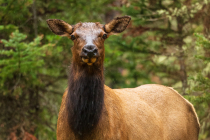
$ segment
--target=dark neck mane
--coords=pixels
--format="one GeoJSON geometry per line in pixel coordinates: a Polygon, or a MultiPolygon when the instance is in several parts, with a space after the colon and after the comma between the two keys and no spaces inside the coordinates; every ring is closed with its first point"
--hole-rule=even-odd
{"type": "Polygon", "coordinates": [[[86,67],[82,68],[77,68],[79,67],[73,64],[72,63],[70,70],[69,83],[68,88],[68,92],[66,100],[66,106],[68,118],[68,122],[70,127],[74,133],[76,137],[82,137],[90,133],[95,127],[98,123],[99,119],[100,119],[103,107],[104,101],[104,85],[103,72],[103,68],[100,68],[102,69],[92,67],[92,71],[86,67]]]}

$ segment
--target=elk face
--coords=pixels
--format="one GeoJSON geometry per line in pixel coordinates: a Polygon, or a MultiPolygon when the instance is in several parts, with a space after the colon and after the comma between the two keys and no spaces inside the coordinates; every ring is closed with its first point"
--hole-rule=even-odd
{"type": "Polygon", "coordinates": [[[85,65],[90,66],[99,64],[103,61],[104,57],[104,46],[105,36],[107,36],[107,33],[104,32],[103,27],[103,26],[98,23],[80,23],[75,26],[75,30],[70,36],[70,37],[74,42],[74,47],[72,47],[73,56],[74,60],[83,65],[85,65]]]}
{"type": "Polygon", "coordinates": [[[52,32],[58,35],[62,36],[66,36],[71,39],[74,43],[74,46],[72,47],[73,61],[77,63],[78,65],[91,67],[92,66],[99,66],[103,64],[104,56],[104,42],[110,35],[124,31],[129,23],[131,18],[129,16],[125,16],[123,17],[118,17],[114,19],[110,22],[104,25],[103,25],[99,23],[79,23],[73,26],[69,24],[64,21],[56,19],[48,19],[47,21],[48,25],[52,32]]]}

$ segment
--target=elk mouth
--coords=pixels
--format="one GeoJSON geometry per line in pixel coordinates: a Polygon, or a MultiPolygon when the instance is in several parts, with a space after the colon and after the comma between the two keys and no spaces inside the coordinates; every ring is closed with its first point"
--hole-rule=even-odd
{"type": "Polygon", "coordinates": [[[89,58],[87,57],[81,57],[83,62],[90,66],[94,64],[92,63],[95,63],[97,59],[96,57],[89,58]]]}

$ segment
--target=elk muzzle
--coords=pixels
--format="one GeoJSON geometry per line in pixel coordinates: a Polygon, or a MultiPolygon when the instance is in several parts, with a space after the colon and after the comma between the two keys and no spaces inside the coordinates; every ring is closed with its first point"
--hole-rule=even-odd
{"type": "Polygon", "coordinates": [[[87,63],[89,66],[96,62],[97,58],[99,54],[98,55],[98,50],[96,46],[94,45],[85,45],[82,49],[81,53],[80,57],[81,56],[83,62],[87,63]]]}

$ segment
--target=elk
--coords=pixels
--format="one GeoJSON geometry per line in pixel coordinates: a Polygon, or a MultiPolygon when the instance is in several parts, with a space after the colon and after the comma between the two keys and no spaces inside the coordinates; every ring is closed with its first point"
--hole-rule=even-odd
{"type": "Polygon", "coordinates": [[[104,84],[104,69],[103,65],[105,54],[104,41],[112,35],[123,32],[126,28],[131,20],[131,16],[124,16],[115,18],[107,24],[93,23],[89,22],[85,23],[78,23],[75,25],[71,25],[62,20],[54,19],[48,19],[47,23],[52,32],[58,35],[67,37],[73,41],[75,45],[71,48],[72,54],[72,60],[70,68],[70,73],[68,81],[68,87],[63,96],[57,123],[57,139],[60,140],[198,140],[199,130],[200,126],[197,115],[193,106],[190,102],[185,99],[176,91],[172,88],[161,85],[153,84],[142,85],[136,88],[112,89],[105,85],[104,84]]]}

